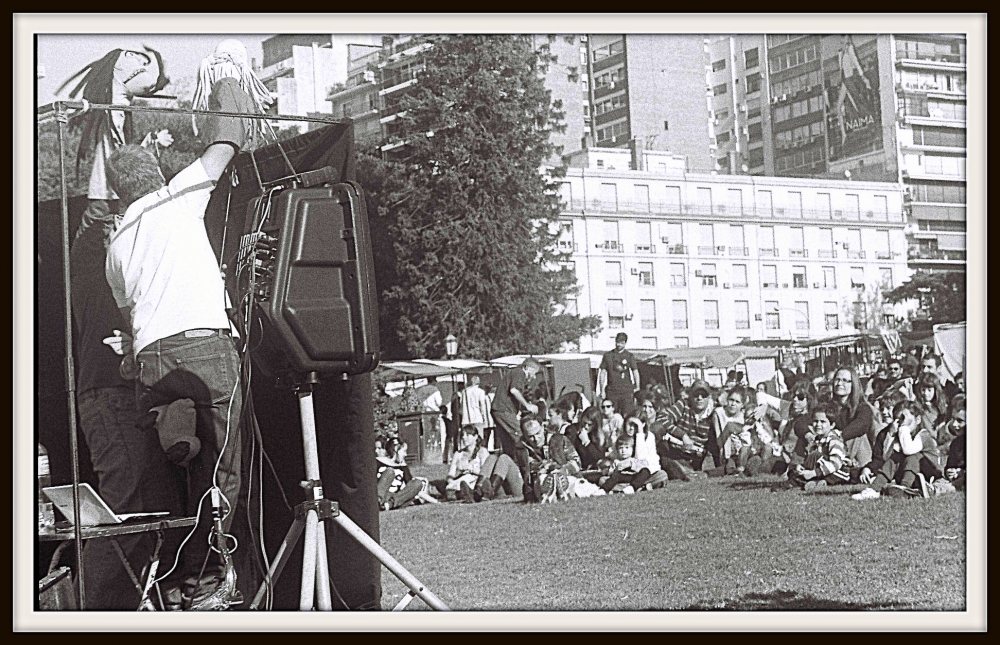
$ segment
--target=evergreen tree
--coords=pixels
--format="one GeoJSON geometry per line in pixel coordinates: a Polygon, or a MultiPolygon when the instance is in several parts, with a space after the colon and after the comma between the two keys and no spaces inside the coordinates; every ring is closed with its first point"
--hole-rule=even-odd
{"type": "Polygon", "coordinates": [[[364,153],[359,160],[358,176],[378,204],[370,210],[375,248],[384,352],[389,356],[442,356],[443,340],[449,332],[460,339],[462,355],[482,358],[509,353],[540,353],[554,351],[597,329],[600,320],[557,312],[576,289],[575,273],[563,263],[569,257],[556,251],[559,204],[552,180],[561,170],[542,171],[553,150],[548,138],[561,116],[542,80],[548,57],[545,46],[535,49],[530,38],[511,35],[433,37],[419,81],[400,101],[401,127],[407,142],[403,157],[387,161],[364,153]]]}
{"type": "Polygon", "coordinates": [[[912,300],[918,301],[921,309],[933,323],[952,323],[966,320],[966,277],[964,271],[933,272],[918,271],[905,283],[886,293],[884,298],[889,302],[896,303],[912,300]]]}

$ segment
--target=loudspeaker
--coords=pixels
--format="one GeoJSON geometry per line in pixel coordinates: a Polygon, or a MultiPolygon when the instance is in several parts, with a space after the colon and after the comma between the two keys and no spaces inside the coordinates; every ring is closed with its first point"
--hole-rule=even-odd
{"type": "MultiPolygon", "coordinates": [[[[242,298],[252,298],[255,325],[250,326],[251,335],[259,328],[265,337],[258,361],[263,357],[266,370],[350,374],[359,374],[373,370],[379,362],[379,333],[372,253],[364,194],[355,182],[313,187],[274,188],[250,202],[238,265],[242,298]],[[277,356],[273,346],[279,348],[283,357],[277,356]]],[[[256,346],[252,337],[249,344],[252,357],[256,346]]]]}

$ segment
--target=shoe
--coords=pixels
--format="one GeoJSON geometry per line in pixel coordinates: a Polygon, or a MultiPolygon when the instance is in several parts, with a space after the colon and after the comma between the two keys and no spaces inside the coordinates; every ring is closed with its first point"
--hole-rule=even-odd
{"type": "Polygon", "coordinates": [[[882,494],[887,497],[896,498],[903,498],[910,497],[909,490],[908,488],[897,484],[889,484],[883,489],[882,494]]]}
{"type": "Polygon", "coordinates": [[[635,493],[635,489],[630,485],[626,485],[621,491],[623,494],[630,495],[635,493]]]}
{"type": "Polygon", "coordinates": [[[922,473],[917,473],[918,483],[918,487],[921,497],[926,498],[932,497],[936,490],[930,486],[922,473]]]}
{"type": "Polygon", "coordinates": [[[866,488],[859,492],[851,495],[852,500],[860,501],[880,499],[881,495],[879,492],[871,488],[866,488]]]}
{"type": "Polygon", "coordinates": [[[648,483],[643,486],[644,490],[648,491],[652,491],[653,489],[653,487],[651,483],[648,483]]]}
{"type": "Polygon", "coordinates": [[[816,480],[811,480],[805,483],[804,488],[805,491],[813,491],[817,489],[825,488],[828,485],[826,481],[822,479],[816,480]]]}
{"type": "Polygon", "coordinates": [[[509,486],[499,475],[494,475],[489,479],[493,493],[490,499],[494,500],[501,496],[505,492],[509,495],[513,492],[511,491],[505,491],[505,484],[509,489],[509,486]]]}
{"type": "Polygon", "coordinates": [[[556,496],[560,499],[566,499],[569,488],[569,480],[567,475],[563,472],[559,472],[554,475],[556,496]]]}
{"type": "Polygon", "coordinates": [[[682,467],[674,460],[669,459],[663,464],[663,468],[666,472],[669,478],[673,480],[690,481],[690,479],[687,475],[682,467]]]}
{"type": "Polygon", "coordinates": [[[459,495],[462,503],[475,503],[473,492],[466,482],[460,482],[460,493],[459,495]]]}
{"type": "Polygon", "coordinates": [[[488,479],[483,479],[481,484],[479,488],[483,499],[492,500],[495,495],[494,489],[490,480],[488,479]]]}
{"type": "Polygon", "coordinates": [[[554,500],[556,487],[556,475],[550,473],[543,476],[540,486],[541,493],[540,497],[540,501],[545,502],[550,502],[554,500]]]}

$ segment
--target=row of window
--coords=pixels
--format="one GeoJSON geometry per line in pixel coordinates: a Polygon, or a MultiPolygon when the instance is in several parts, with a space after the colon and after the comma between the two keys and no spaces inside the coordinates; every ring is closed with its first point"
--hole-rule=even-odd
{"type": "Polygon", "coordinates": [[[714,96],[718,96],[726,94],[728,90],[726,84],[720,84],[712,87],[712,92],[714,96]]]}
{"type": "Polygon", "coordinates": [[[963,204],[966,203],[966,187],[963,185],[955,185],[949,184],[945,185],[933,184],[912,184],[908,188],[910,194],[913,201],[922,202],[955,203],[963,204]]]}
{"type": "Polygon", "coordinates": [[[597,142],[609,141],[613,138],[619,138],[626,137],[628,133],[628,121],[621,121],[610,126],[598,129],[597,132],[597,142]]]}
{"type": "Polygon", "coordinates": [[[781,156],[775,158],[775,167],[777,172],[789,171],[793,169],[806,167],[810,168],[824,161],[824,148],[820,146],[798,151],[792,154],[781,156]]]}
{"type": "MultiPolygon", "coordinates": [[[[811,327],[809,313],[809,303],[805,301],[796,301],[793,307],[781,307],[778,301],[764,301],[762,318],[766,330],[778,330],[782,328],[781,315],[784,311],[793,314],[795,330],[808,331],[811,327]]],[[[738,330],[750,329],[751,317],[749,300],[738,300],[727,306],[727,312],[731,313],[732,328],[738,330]]],[[[620,299],[607,299],[608,329],[622,329],[626,321],[632,318],[625,313],[624,301],[620,299]]],[[[656,301],[651,299],[641,299],[639,303],[640,329],[658,329],[656,301]]],[[[703,328],[707,330],[717,330],[721,328],[719,301],[705,299],[702,303],[703,328]]],[[[687,300],[671,300],[672,327],[675,330],[686,330],[690,328],[688,305],[687,300]]],[[[840,329],[838,302],[826,301],[824,305],[824,325],[827,330],[840,329]]],[[[863,321],[866,315],[865,303],[859,302],[854,304],[856,322],[863,321]]]]}
{"type": "Polygon", "coordinates": [[[615,109],[621,108],[626,106],[626,98],[624,92],[613,96],[605,100],[595,103],[594,109],[595,115],[600,115],[615,109]]]}
{"type": "Polygon", "coordinates": [[[897,59],[938,60],[944,62],[965,62],[966,43],[962,41],[938,42],[921,41],[896,38],[896,45],[897,59]]]}
{"type": "Polygon", "coordinates": [[[772,83],[771,90],[771,94],[772,98],[776,99],[786,95],[793,95],[798,92],[812,89],[823,84],[821,71],[816,70],[808,73],[799,75],[779,82],[772,83]]]}
{"type": "Polygon", "coordinates": [[[761,87],[761,77],[760,73],[755,73],[747,75],[746,80],[746,93],[750,94],[751,93],[759,91],[761,87]]]}
{"type": "Polygon", "coordinates": [[[967,109],[965,103],[938,99],[930,99],[925,95],[906,95],[903,100],[903,110],[906,115],[950,120],[965,121],[967,109]]]}
{"type": "Polygon", "coordinates": [[[919,145],[953,147],[963,148],[966,147],[966,131],[962,129],[926,127],[915,126],[912,128],[914,145],[919,145]]]}
{"type": "Polygon", "coordinates": [[[772,112],[772,119],[775,123],[812,113],[822,111],[823,107],[823,98],[820,94],[809,98],[797,101],[774,108],[772,112]]]}
{"type": "Polygon", "coordinates": [[[915,167],[922,168],[922,172],[931,175],[941,175],[961,177],[965,177],[966,171],[966,159],[962,157],[940,156],[907,153],[903,155],[905,167],[911,170],[915,167]]]}
{"type": "MultiPolygon", "coordinates": [[[[719,287],[718,270],[717,265],[713,263],[702,263],[694,273],[695,278],[705,287],[719,287]]],[[[623,264],[618,261],[606,261],[605,266],[605,286],[616,287],[623,286],[623,264]]],[[[654,266],[652,262],[639,262],[633,272],[640,287],[655,287],[654,266]]],[[[831,266],[822,266],[812,288],[837,289],[836,267],[831,266]]],[[[687,287],[687,267],[685,263],[669,263],[669,287],[687,287]]],[[[730,282],[726,283],[732,288],[748,288],[747,264],[732,264],[729,273],[730,282]]],[[[806,265],[792,265],[791,270],[791,283],[779,283],[796,289],[808,289],[809,283],[806,265]]],[[[760,271],[761,286],[765,289],[779,288],[778,267],[773,264],[763,264],[760,271]]],[[[866,285],[864,267],[854,266],[850,268],[850,283],[853,288],[862,288],[866,285]]],[[[886,290],[894,287],[892,267],[879,267],[879,286],[886,290]]]]}
{"type": "Polygon", "coordinates": [[[770,58],[770,72],[775,73],[804,64],[817,59],[818,53],[818,43],[813,43],[807,46],[787,53],[774,56],[770,58]]]}
{"type": "Polygon", "coordinates": [[[903,70],[900,77],[903,86],[907,88],[936,91],[942,91],[962,93],[966,93],[966,77],[964,73],[954,73],[924,70],[903,70]]]}
{"type": "Polygon", "coordinates": [[[594,78],[594,89],[597,90],[611,87],[611,83],[616,83],[625,78],[625,70],[623,66],[619,66],[596,75],[594,78]]]}
{"type": "Polygon", "coordinates": [[[599,48],[593,49],[593,61],[596,62],[624,52],[624,41],[620,40],[599,48]]]}
{"type": "Polygon", "coordinates": [[[778,147],[791,147],[793,144],[809,142],[815,138],[822,135],[824,131],[824,125],[823,121],[817,121],[792,129],[775,132],[775,142],[778,147]]]}

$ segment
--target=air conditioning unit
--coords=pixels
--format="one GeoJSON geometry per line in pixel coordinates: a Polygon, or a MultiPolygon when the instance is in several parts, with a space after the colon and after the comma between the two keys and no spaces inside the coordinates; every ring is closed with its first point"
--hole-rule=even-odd
{"type": "Polygon", "coordinates": [[[723,283],[723,287],[724,289],[728,289],[731,288],[731,284],[729,283],[723,283]]]}
{"type": "Polygon", "coordinates": [[[755,321],[762,321],[763,317],[762,318],[762,314],[755,314],[754,319],[755,317],[755,321]]]}
{"type": "Polygon", "coordinates": [[[742,112],[746,112],[747,110],[747,105],[745,104],[740,104],[739,106],[739,110],[742,112]]]}
{"type": "Polygon", "coordinates": [[[703,272],[700,270],[696,270],[694,273],[695,277],[703,277],[703,272]]]}
{"type": "Polygon", "coordinates": [[[631,275],[633,275],[637,276],[639,273],[638,268],[632,268],[631,271],[631,275]]]}
{"type": "Polygon", "coordinates": [[[786,289],[789,288],[789,284],[787,283],[783,283],[781,287],[786,289]]]}
{"type": "Polygon", "coordinates": [[[616,83],[612,81],[612,82],[609,83],[609,89],[613,89],[616,87],[616,83]]]}
{"type": "Polygon", "coordinates": [[[820,287],[820,283],[818,282],[814,282],[813,284],[813,288],[815,289],[819,289],[820,287]]]}
{"type": "Polygon", "coordinates": [[[748,131],[748,127],[743,127],[742,129],[741,127],[741,132],[744,136],[748,136],[749,132],[748,131]]]}
{"type": "Polygon", "coordinates": [[[716,252],[719,253],[724,253],[726,247],[724,246],[717,246],[716,248],[716,252]]]}
{"type": "Polygon", "coordinates": [[[781,99],[779,100],[783,101],[787,100],[787,94],[782,94],[781,99]]]}
{"type": "Polygon", "coordinates": [[[666,244],[664,245],[669,245],[669,238],[667,237],[661,237],[661,243],[666,244]]]}

